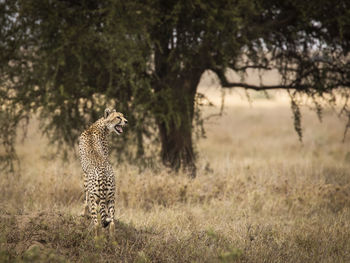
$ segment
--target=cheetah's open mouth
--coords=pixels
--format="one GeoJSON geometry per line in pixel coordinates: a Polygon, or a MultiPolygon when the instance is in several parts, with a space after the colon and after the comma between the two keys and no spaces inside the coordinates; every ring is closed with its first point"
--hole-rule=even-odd
{"type": "Polygon", "coordinates": [[[118,124],[114,126],[114,128],[117,134],[119,134],[123,133],[123,128],[122,130],[123,125],[118,125],[118,124]]]}

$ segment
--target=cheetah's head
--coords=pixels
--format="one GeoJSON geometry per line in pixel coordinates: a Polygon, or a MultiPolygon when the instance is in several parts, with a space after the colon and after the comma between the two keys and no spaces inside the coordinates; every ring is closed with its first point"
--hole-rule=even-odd
{"type": "Polygon", "coordinates": [[[106,108],[105,111],[104,115],[105,123],[106,126],[110,132],[114,132],[119,135],[122,133],[123,133],[123,127],[125,127],[126,126],[128,122],[122,113],[116,111],[115,109],[111,110],[108,108],[106,108]]]}

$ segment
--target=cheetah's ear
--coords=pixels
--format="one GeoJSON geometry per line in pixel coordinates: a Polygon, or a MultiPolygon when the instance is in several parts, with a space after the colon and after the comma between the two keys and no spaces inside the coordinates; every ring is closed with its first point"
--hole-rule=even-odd
{"type": "Polygon", "coordinates": [[[108,108],[106,108],[104,112],[104,118],[106,119],[112,112],[116,112],[116,110],[115,109],[111,110],[108,108]]]}
{"type": "Polygon", "coordinates": [[[109,115],[111,112],[112,111],[108,108],[106,108],[104,112],[104,118],[106,119],[109,115]]]}

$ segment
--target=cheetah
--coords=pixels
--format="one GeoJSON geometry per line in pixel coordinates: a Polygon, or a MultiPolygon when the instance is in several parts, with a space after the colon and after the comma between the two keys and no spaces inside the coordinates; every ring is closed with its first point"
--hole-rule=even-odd
{"type": "Polygon", "coordinates": [[[104,115],[83,132],[79,138],[79,150],[81,163],[84,174],[84,188],[85,198],[83,215],[88,216],[90,212],[97,235],[98,229],[98,219],[97,212],[98,206],[101,219],[102,226],[106,228],[109,224],[109,231],[112,236],[114,232],[114,215],[115,209],[114,205],[115,199],[115,178],[112,167],[108,159],[109,149],[107,139],[107,135],[114,132],[118,135],[123,134],[123,127],[127,125],[128,122],[122,113],[106,108],[104,115]]]}

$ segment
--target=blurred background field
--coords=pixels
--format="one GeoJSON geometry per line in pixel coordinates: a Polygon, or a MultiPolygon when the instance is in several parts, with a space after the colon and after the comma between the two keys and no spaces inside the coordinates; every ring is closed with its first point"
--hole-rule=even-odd
{"type": "Polygon", "coordinates": [[[222,92],[209,77],[202,82],[200,89],[216,106],[202,106],[203,117],[212,116],[205,122],[206,138],[199,139],[197,144],[198,162],[197,178],[191,179],[182,173],[176,174],[163,167],[155,167],[143,170],[131,164],[119,164],[112,160],[118,184],[118,191],[116,215],[118,220],[116,241],[110,242],[104,237],[95,241],[88,231],[89,221],[78,216],[82,208],[82,174],[78,157],[71,151],[68,162],[63,162],[56,152],[38,132],[38,121],[32,120],[25,140],[19,140],[17,146],[21,167],[21,175],[6,174],[0,182],[1,253],[0,261],[54,261],[171,262],[350,262],[350,162],[349,137],[342,143],[345,124],[332,110],[325,110],[321,124],[315,112],[307,106],[302,107],[303,142],[301,144],[294,129],[292,114],[286,94],[279,92],[271,93],[268,100],[264,94],[250,92],[251,103],[243,90],[225,91],[225,105],[222,116],[214,116],[219,113],[222,92]]]}
{"type": "Polygon", "coordinates": [[[350,262],[350,134],[346,135],[346,128],[350,128],[350,1],[265,1],[261,0],[217,1],[92,1],[61,1],[11,0],[0,3],[0,262],[311,262],[350,262]],[[83,203],[83,181],[77,146],[78,137],[89,125],[103,115],[106,108],[114,108],[125,115],[129,124],[122,136],[111,136],[111,161],[117,180],[116,225],[114,238],[103,232],[99,235],[93,235],[91,220],[80,216],[83,203]]]}

